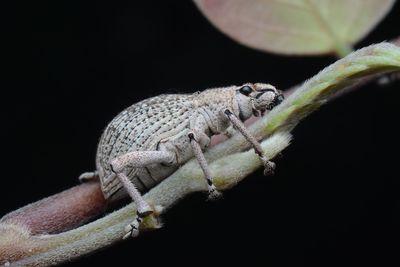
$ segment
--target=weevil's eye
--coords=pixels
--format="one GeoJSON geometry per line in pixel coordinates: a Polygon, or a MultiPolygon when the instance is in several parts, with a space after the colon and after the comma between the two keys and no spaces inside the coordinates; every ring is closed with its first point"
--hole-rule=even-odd
{"type": "Polygon", "coordinates": [[[254,91],[253,90],[250,86],[244,86],[240,88],[239,91],[240,93],[246,96],[250,95],[250,93],[254,91]]]}

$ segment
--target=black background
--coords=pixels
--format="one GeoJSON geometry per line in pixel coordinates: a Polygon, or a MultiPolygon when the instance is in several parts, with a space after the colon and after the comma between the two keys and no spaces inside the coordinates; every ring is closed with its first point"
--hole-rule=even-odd
{"type": "MultiPolygon", "coordinates": [[[[31,1],[27,3],[14,2],[8,6],[2,3],[2,47],[1,124],[2,146],[0,215],[24,205],[76,185],[79,173],[93,169],[96,144],[103,128],[121,109],[144,98],[167,92],[192,92],[210,87],[259,81],[271,83],[283,89],[303,81],[334,61],[334,57],[287,57],[262,53],[237,44],[213,28],[190,1],[31,1]]],[[[380,266],[399,266],[400,184],[398,180],[398,115],[399,83],[384,87],[371,85],[328,104],[302,122],[294,131],[294,142],[277,162],[277,174],[273,177],[263,177],[260,170],[232,190],[224,192],[224,199],[215,203],[206,202],[203,193],[188,197],[163,216],[165,227],[158,231],[141,235],[138,239],[124,242],[65,266],[84,266],[108,262],[117,265],[161,264],[179,266],[245,263],[266,266],[324,266],[376,264],[380,266]]],[[[398,2],[387,18],[356,47],[391,39],[399,35],[399,5],[398,2]]]]}

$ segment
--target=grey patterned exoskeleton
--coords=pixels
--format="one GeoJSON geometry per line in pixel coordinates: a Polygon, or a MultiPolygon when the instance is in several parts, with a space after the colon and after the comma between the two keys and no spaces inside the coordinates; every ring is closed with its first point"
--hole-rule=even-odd
{"type": "Polygon", "coordinates": [[[176,170],[180,165],[186,162],[194,156],[198,161],[207,182],[210,198],[216,198],[219,194],[213,183],[212,177],[202,151],[209,145],[211,135],[222,133],[231,125],[245,137],[252,145],[263,163],[266,175],[272,173],[276,165],[265,156],[259,143],[247,130],[242,122],[253,115],[258,116],[282,102],[283,94],[270,84],[257,83],[253,84],[248,83],[241,86],[233,86],[221,88],[209,89],[202,92],[191,94],[166,94],[143,100],[127,108],[114,118],[102,134],[98,147],[96,161],[96,171],[91,173],[85,173],[80,176],[81,180],[99,177],[102,190],[106,199],[113,200],[123,197],[129,194],[137,206],[137,215],[133,222],[126,227],[126,233],[124,237],[135,236],[139,233],[139,225],[143,218],[154,211],[149,204],[145,202],[140,193],[150,189],[176,170]]]}

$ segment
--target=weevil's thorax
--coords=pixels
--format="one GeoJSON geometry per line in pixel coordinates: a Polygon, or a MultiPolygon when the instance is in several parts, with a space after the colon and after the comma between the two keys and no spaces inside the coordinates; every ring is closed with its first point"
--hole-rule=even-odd
{"type": "Polygon", "coordinates": [[[206,90],[198,94],[193,100],[194,106],[203,116],[207,123],[208,127],[211,132],[210,135],[217,134],[222,132],[226,130],[229,126],[229,121],[223,112],[227,108],[231,110],[235,115],[239,115],[239,110],[235,95],[236,95],[235,86],[231,86],[233,87],[229,87],[210,89],[206,90]]]}

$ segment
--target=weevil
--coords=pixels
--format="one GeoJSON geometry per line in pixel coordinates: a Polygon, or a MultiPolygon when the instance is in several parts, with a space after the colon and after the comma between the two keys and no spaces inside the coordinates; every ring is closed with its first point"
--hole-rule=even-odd
{"type": "Polygon", "coordinates": [[[137,212],[133,221],[126,226],[124,238],[133,237],[139,235],[139,226],[144,217],[154,213],[153,209],[143,198],[141,194],[158,184],[191,158],[196,158],[203,172],[208,188],[209,198],[216,198],[220,195],[213,183],[213,178],[203,153],[210,143],[210,139],[213,135],[224,133],[230,126],[243,135],[253,147],[263,164],[265,175],[273,173],[275,166],[264,154],[260,145],[256,138],[250,134],[242,122],[254,115],[261,117],[266,110],[270,110],[283,101],[283,94],[272,85],[263,83],[247,83],[243,85],[209,89],[192,94],[166,94],[143,100],[125,109],[114,118],[105,129],[99,141],[96,157],[96,171],[84,173],[80,176],[81,181],[98,178],[101,184],[102,191],[106,199],[112,201],[129,195],[136,204],[137,212]]]}

